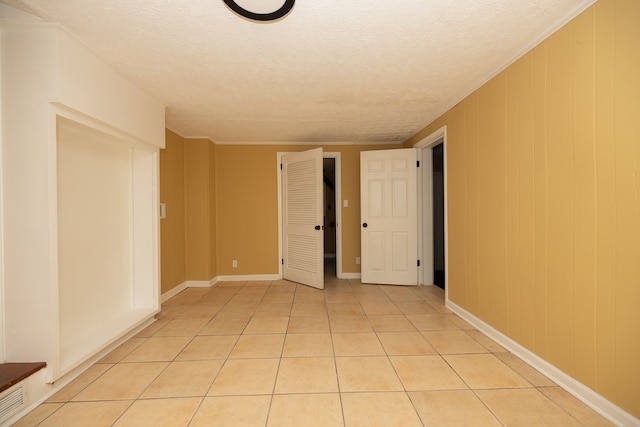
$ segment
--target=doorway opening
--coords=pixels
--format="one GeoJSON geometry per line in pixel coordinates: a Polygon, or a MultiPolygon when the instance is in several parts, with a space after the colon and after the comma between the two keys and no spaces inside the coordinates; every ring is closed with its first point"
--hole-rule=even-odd
{"type": "MultiPolygon", "coordinates": [[[[341,225],[341,210],[339,204],[341,200],[341,152],[323,152],[323,175],[322,179],[324,211],[324,233],[323,237],[324,249],[321,261],[324,265],[324,276],[327,281],[343,278],[342,265],[342,241],[340,229],[341,225]]],[[[278,250],[279,268],[279,278],[284,277],[283,223],[284,219],[282,173],[281,165],[283,156],[293,152],[277,152],[278,193],[278,250]]]]}
{"type": "Polygon", "coordinates": [[[337,278],[336,253],[336,245],[337,241],[336,230],[336,209],[335,172],[335,168],[336,158],[325,158],[323,160],[323,186],[324,238],[324,273],[325,281],[329,281],[337,278]]]}
{"type": "Polygon", "coordinates": [[[446,158],[446,127],[442,127],[413,146],[419,149],[420,167],[420,173],[418,193],[419,219],[419,237],[421,241],[419,245],[421,264],[419,271],[419,283],[425,285],[436,285],[448,292],[446,284],[448,260],[446,254],[447,250],[446,191],[446,176],[445,172],[446,158]]]}
{"type": "Polygon", "coordinates": [[[432,147],[432,175],[433,217],[433,256],[434,284],[443,289],[445,288],[444,247],[444,148],[443,143],[440,143],[432,147]]]}

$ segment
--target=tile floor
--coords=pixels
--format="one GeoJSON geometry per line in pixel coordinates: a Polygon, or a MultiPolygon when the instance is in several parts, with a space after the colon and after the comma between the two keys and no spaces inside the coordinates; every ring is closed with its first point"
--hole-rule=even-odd
{"type": "Polygon", "coordinates": [[[98,362],[67,386],[18,422],[15,426],[155,426],[280,426],[404,426],[604,426],[610,423],[445,308],[443,291],[435,287],[406,287],[363,285],[358,281],[332,279],[322,291],[284,281],[264,282],[223,282],[210,289],[189,288],[164,303],[157,321],[98,362]]]}

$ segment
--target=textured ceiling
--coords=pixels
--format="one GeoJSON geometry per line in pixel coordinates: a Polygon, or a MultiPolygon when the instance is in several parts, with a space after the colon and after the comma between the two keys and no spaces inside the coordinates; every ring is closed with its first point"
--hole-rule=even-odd
{"type": "Polygon", "coordinates": [[[589,0],[297,0],[291,13],[275,23],[254,23],[237,16],[220,0],[0,0],[4,3],[39,16],[46,21],[57,22],[106,61],[166,105],[166,126],[184,136],[208,137],[215,142],[306,142],[393,143],[406,140],[560,25],[595,1],[589,0]]]}

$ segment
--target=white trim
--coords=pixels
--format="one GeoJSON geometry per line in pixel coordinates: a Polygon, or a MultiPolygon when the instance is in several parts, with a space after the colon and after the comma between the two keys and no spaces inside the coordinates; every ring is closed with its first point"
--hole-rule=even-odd
{"type": "MultiPolygon", "coordinates": [[[[443,167],[444,189],[444,233],[445,269],[445,298],[448,298],[448,293],[449,289],[448,282],[449,275],[448,230],[448,185],[447,150],[448,146],[447,139],[447,125],[441,127],[413,145],[414,148],[421,149],[430,148],[442,142],[443,146],[443,167]]],[[[424,190],[422,185],[424,177],[421,176],[419,180],[419,192],[418,196],[419,218],[419,237],[418,241],[420,258],[423,260],[419,273],[419,278],[422,278],[422,285],[429,285],[433,283],[425,283],[425,276],[430,277],[423,272],[428,267],[433,269],[433,251],[432,247],[433,237],[433,233],[431,233],[431,245],[427,245],[430,250],[425,250],[424,234],[422,231],[422,226],[424,221],[423,202],[424,190]],[[425,260],[429,258],[429,263],[425,260]]],[[[431,168],[423,167],[421,174],[423,175],[429,169],[430,174],[431,168]]],[[[433,278],[432,272],[430,278],[433,278]]]]}
{"type": "Polygon", "coordinates": [[[161,303],[165,302],[169,299],[181,292],[185,289],[187,288],[187,282],[183,282],[166,292],[161,295],[161,303]]]}
{"type": "Polygon", "coordinates": [[[186,281],[186,287],[191,288],[207,288],[212,286],[213,284],[211,280],[205,281],[207,280],[203,281],[186,281]]]}
{"type": "Polygon", "coordinates": [[[550,379],[598,413],[620,427],[640,426],[640,420],[635,417],[562,371],[483,321],[446,298],[446,305],[449,309],[496,342],[550,379]]]}
{"type": "Polygon", "coordinates": [[[361,279],[361,273],[342,273],[342,279],[361,279]]]}
{"type": "Polygon", "coordinates": [[[217,279],[218,282],[227,281],[273,281],[282,279],[282,275],[274,274],[266,274],[262,275],[238,275],[218,276],[217,279]]]}
{"type": "MultiPolygon", "coordinates": [[[[266,145],[289,146],[348,146],[371,145],[402,145],[402,141],[397,142],[381,141],[331,141],[319,143],[316,141],[217,141],[213,144],[220,145],[266,145]]],[[[184,138],[194,138],[190,136],[188,137],[184,136],[184,138]]],[[[208,137],[200,137],[205,138],[211,139],[208,137]]]]}

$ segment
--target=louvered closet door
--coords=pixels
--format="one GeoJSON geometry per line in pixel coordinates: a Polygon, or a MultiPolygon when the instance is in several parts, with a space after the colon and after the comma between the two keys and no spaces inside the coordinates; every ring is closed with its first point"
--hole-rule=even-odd
{"type": "Polygon", "coordinates": [[[323,161],[323,153],[321,148],[298,153],[283,155],[283,201],[284,207],[283,230],[284,278],[293,281],[321,289],[324,289],[324,234],[322,229],[323,217],[322,171],[323,161]]]}

